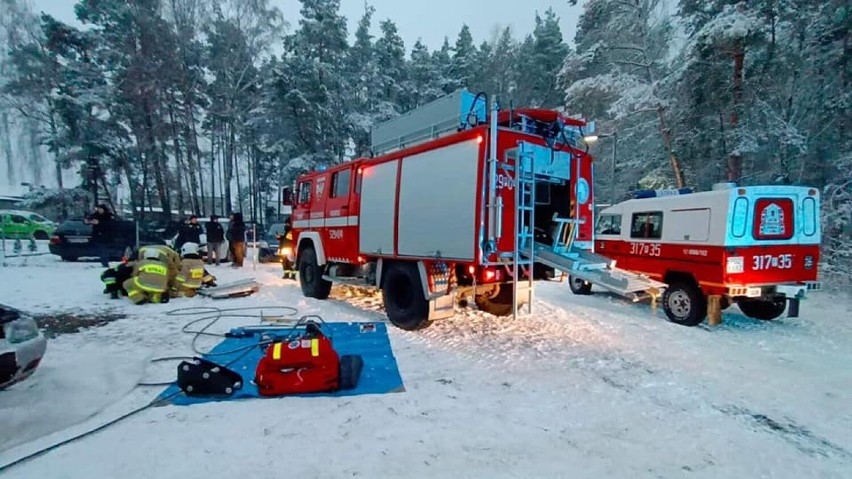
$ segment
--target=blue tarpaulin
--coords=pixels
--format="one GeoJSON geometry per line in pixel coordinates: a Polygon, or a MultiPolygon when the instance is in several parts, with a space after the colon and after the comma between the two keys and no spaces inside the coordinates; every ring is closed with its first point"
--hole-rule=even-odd
{"type": "MultiPolygon", "coordinates": [[[[404,385],[390,344],[386,325],[382,323],[330,323],[322,324],[322,331],[333,341],[333,346],[339,355],[360,355],[364,362],[358,385],[355,389],[326,393],[299,394],[304,397],[317,396],[346,396],[368,394],[381,394],[404,391],[404,385]]],[[[264,335],[284,337],[291,331],[280,328],[250,328],[256,334],[245,337],[228,337],[214,348],[205,359],[228,367],[241,375],[243,379],[243,387],[227,398],[188,397],[184,394],[177,394],[167,402],[177,405],[188,405],[207,402],[251,398],[266,398],[259,395],[256,387],[253,383],[256,367],[263,354],[261,347],[256,347],[227,354],[217,355],[217,353],[227,352],[258,344],[264,335]]],[[[174,383],[159,395],[158,399],[163,399],[181,390],[174,383]]]]}

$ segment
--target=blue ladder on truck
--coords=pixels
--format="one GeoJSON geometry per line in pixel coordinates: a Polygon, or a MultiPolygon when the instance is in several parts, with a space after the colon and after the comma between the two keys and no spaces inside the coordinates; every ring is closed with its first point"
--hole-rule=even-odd
{"type": "Polygon", "coordinates": [[[513,316],[517,319],[519,312],[519,305],[521,297],[526,296],[527,313],[531,315],[533,311],[533,270],[535,262],[535,243],[534,239],[535,221],[535,205],[536,199],[534,153],[529,149],[523,141],[520,145],[515,170],[515,202],[516,206],[515,223],[515,248],[513,262],[513,316]],[[521,272],[526,273],[526,279],[521,281],[521,272]]]}

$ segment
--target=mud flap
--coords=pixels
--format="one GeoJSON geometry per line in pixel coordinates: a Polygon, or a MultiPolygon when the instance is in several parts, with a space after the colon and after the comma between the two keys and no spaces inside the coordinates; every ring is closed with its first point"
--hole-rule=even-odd
{"type": "Polygon", "coordinates": [[[448,295],[443,295],[429,300],[429,309],[428,318],[430,321],[452,317],[454,314],[454,295],[450,294],[448,295]]]}
{"type": "Polygon", "coordinates": [[[792,318],[799,318],[799,314],[800,298],[789,298],[788,301],[789,301],[788,312],[787,317],[792,318]]]}

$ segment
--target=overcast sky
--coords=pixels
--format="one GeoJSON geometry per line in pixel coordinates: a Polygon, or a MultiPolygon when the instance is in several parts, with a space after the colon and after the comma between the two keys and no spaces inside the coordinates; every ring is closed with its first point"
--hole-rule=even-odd
{"type": "MultiPolygon", "coordinates": [[[[377,9],[374,18],[374,34],[378,32],[378,22],[388,17],[396,23],[408,51],[419,37],[431,49],[439,48],[445,36],[453,43],[463,23],[468,23],[477,45],[491,36],[495,27],[511,26],[516,37],[520,39],[533,29],[536,9],[542,14],[551,5],[560,19],[564,40],[573,44],[576,23],[581,11],[581,6],[570,7],[567,0],[368,0],[377,9]]],[[[74,0],[31,0],[36,10],[48,13],[67,23],[76,23],[73,11],[74,0]]],[[[341,12],[348,20],[350,36],[354,33],[358,20],[364,12],[364,0],[341,0],[341,12]]],[[[298,0],[269,0],[282,11],[286,20],[295,28],[298,23],[300,4],[298,0]]]]}

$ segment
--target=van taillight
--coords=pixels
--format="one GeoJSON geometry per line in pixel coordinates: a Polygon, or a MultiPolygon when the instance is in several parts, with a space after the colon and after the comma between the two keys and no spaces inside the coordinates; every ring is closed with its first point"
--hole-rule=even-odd
{"type": "Polygon", "coordinates": [[[56,235],[53,235],[50,239],[49,243],[52,245],[57,245],[62,243],[62,241],[60,237],[56,235]]]}

